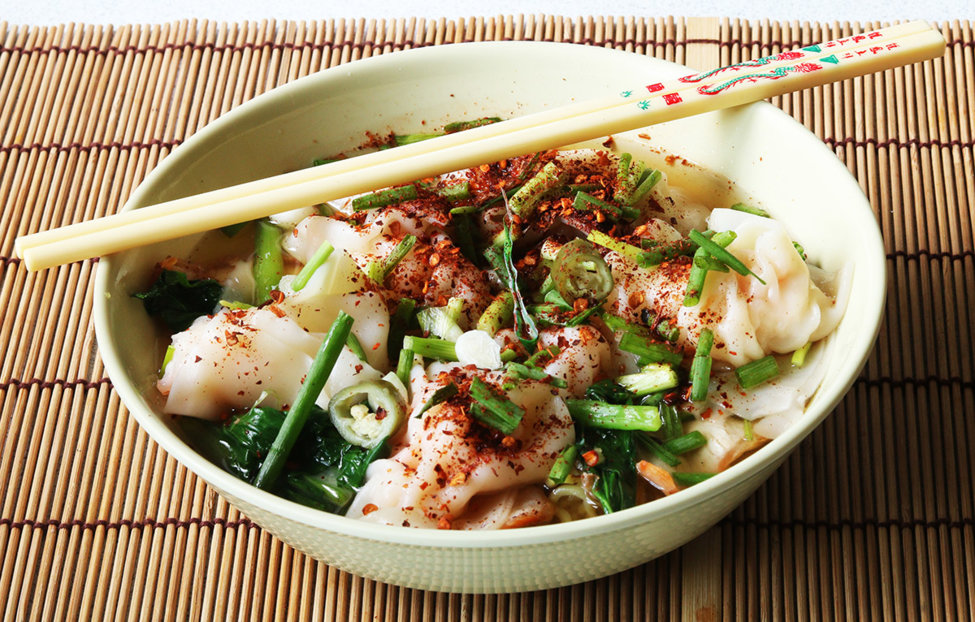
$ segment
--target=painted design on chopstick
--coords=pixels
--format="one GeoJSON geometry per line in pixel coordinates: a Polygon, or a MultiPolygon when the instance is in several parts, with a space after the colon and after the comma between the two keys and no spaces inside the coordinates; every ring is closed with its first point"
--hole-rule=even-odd
{"type": "Polygon", "coordinates": [[[737,77],[728,81],[714,85],[703,85],[696,90],[703,95],[714,95],[730,88],[741,82],[757,82],[761,80],[777,80],[783,78],[790,73],[809,73],[823,69],[823,65],[816,63],[800,63],[790,66],[777,68],[766,73],[755,73],[737,77]]]}
{"type": "Polygon", "coordinates": [[[715,76],[722,73],[762,67],[777,61],[797,60],[809,55],[801,51],[789,51],[778,54],[764,57],[757,59],[734,64],[714,69],[704,72],[690,75],[679,78],[678,81],[685,83],[697,83],[715,76]]]}

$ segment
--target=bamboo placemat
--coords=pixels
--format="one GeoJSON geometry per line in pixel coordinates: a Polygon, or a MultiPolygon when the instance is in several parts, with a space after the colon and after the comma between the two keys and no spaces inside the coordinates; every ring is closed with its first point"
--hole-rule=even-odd
{"type": "Polygon", "coordinates": [[[98,359],[91,322],[93,261],[28,275],[11,251],[17,235],[116,211],[143,177],[173,148],[215,116],[281,83],[354,59],[414,47],[483,40],[534,39],[613,47],[706,68],[858,32],[881,24],[750,23],[736,20],[521,16],[456,20],[335,21],[226,24],[192,21],[153,26],[63,26],[47,28],[0,25],[0,289],[2,365],[0,369],[0,614],[5,619],[192,619],[463,620],[778,619],[973,619],[975,613],[975,396],[975,248],[973,244],[975,63],[970,22],[943,24],[948,49],[944,59],[775,99],[774,103],[805,124],[844,160],[868,194],[884,233],[890,279],[886,321],[867,367],[839,408],[753,497],[700,539],[654,562],[596,582],[543,592],[490,596],[446,595],[398,588],[353,577],[297,553],[249,522],[149,440],[122,407],[98,359]]]}

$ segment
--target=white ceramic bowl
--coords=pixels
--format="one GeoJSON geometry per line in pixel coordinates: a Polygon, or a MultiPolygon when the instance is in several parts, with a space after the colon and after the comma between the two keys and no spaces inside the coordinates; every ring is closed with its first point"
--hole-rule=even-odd
{"type": "MultiPolygon", "coordinates": [[[[497,592],[541,589],[589,580],[627,569],[674,549],[715,524],[757,488],[800,441],[834,408],[861,369],[875,338],[883,308],[885,273],[883,245],[870,207],[855,180],[827,148],[799,124],[770,105],[758,104],[665,124],[647,130],[654,144],[698,163],[736,183],[739,194],[773,211],[817,263],[830,270],[844,264],[854,266],[852,294],[844,319],[832,338],[836,342],[824,381],[799,422],[754,455],[705,482],[667,498],[610,515],[571,523],[486,533],[421,530],[368,524],[307,508],[266,493],[220,470],[185,444],[172,420],[162,414],[154,386],[162,345],[155,328],[131,293],[143,285],[152,266],[166,255],[186,253],[199,237],[143,248],[106,258],[98,264],[94,315],[101,356],[123,402],[155,441],[260,525],[300,551],[362,576],[405,586],[444,591],[497,592]]],[[[128,209],[306,166],[312,159],[359,146],[366,131],[411,131],[484,115],[512,116],[686,74],[686,68],[650,58],[606,49],[565,44],[511,42],[438,46],[377,57],[334,68],[278,88],[226,114],[190,138],[152,172],[126,205],[128,209]]]]}

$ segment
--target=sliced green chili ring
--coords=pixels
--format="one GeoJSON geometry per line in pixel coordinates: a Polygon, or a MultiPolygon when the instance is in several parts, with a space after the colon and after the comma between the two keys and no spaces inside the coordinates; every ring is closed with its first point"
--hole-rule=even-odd
{"type": "Polygon", "coordinates": [[[404,419],[404,406],[400,399],[398,391],[391,383],[382,380],[363,382],[363,383],[343,389],[334,395],[329,402],[328,410],[332,422],[339,434],[349,443],[368,449],[374,447],[396,431],[404,419]]]}
{"type": "Polygon", "coordinates": [[[575,239],[562,246],[557,255],[551,273],[556,289],[565,301],[569,303],[579,298],[583,298],[596,302],[603,300],[611,293],[614,284],[611,270],[591,244],[582,239],[575,239]]]}

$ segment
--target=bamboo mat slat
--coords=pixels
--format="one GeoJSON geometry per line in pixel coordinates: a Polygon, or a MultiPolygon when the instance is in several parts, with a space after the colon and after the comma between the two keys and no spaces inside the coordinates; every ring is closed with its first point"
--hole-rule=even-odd
{"type": "Polygon", "coordinates": [[[115,212],[149,171],[174,148],[212,119],[275,86],[352,60],[417,47],[487,40],[545,40],[616,48],[704,68],[736,62],[878,26],[688,18],[521,16],[469,18],[223,23],[191,20],[159,25],[31,27],[0,23],[0,349],[0,618],[13,620],[102,619],[490,620],[974,619],[975,613],[975,247],[973,225],[975,198],[975,45],[970,21],[941,24],[948,46],[945,58],[773,99],[774,103],[809,128],[846,164],[866,191],[884,235],[889,279],[886,318],[866,368],[835,412],[756,494],[705,535],[676,552],[619,575],[586,584],[524,594],[452,595],[397,588],[355,577],[305,557],[259,529],[149,440],[119,402],[98,358],[91,318],[93,261],[28,275],[11,251],[18,235],[115,212]]]}

